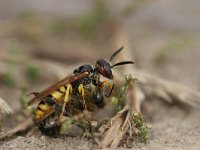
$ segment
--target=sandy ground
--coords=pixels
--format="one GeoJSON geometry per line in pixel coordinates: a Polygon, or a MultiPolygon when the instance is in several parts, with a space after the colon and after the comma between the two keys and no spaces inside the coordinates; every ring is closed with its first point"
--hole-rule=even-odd
{"type": "MultiPolygon", "coordinates": [[[[152,3],[144,6],[138,10],[135,13],[124,20],[124,30],[128,38],[131,48],[133,48],[133,53],[137,67],[148,72],[150,72],[166,79],[177,81],[190,86],[199,90],[200,70],[199,71],[200,57],[200,39],[199,35],[200,27],[198,9],[200,7],[200,3],[194,0],[190,1],[184,0],[172,0],[166,1],[162,0],[160,1],[152,1],[152,3]],[[173,50],[169,53],[163,63],[155,63],[155,58],[162,49],[173,49],[173,41],[180,43],[177,49],[180,50],[173,50]],[[180,2],[182,3],[180,7],[180,2]]],[[[142,149],[146,150],[153,149],[170,149],[181,150],[185,149],[198,150],[200,146],[200,112],[199,108],[191,109],[186,108],[178,104],[168,104],[159,100],[153,99],[149,99],[145,101],[144,107],[148,108],[144,115],[146,121],[154,126],[150,131],[150,138],[146,144],[138,142],[130,143],[133,149],[142,149]]],[[[50,138],[37,133],[30,136],[29,135],[19,136],[4,142],[0,142],[0,150],[4,150],[11,149],[11,150],[32,149],[97,149],[96,145],[93,140],[82,139],[78,137],[65,136],[57,138],[50,138]]],[[[9,88],[4,87],[1,85],[0,95],[4,98],[12,99],[15,97],[19,96],[19,91],[13,90],[13,95],[6,96],[6,92],[9,88]]],[[[20,105],[19,103],[8,102],[14,110],[18,110],[20,105]]],[[[3,124],[9,125],[9,124],[13,127],[17,123],[14,121],[8,121],[3,124]]],[[[45,87],[49,81],[46,81],[42,87],[45,87]]],[[[83,44],[83,49],[89,45],[83,44]]],[[[40,87],[38,82],[34,87],[40,87]]],[[[87,7],[82,7],[83,11],[87,7]]],[[[1,36],[2,40],[5,36],[1,36]]],[[[105,54],[108,52],[102,52],[105,54]]]]}

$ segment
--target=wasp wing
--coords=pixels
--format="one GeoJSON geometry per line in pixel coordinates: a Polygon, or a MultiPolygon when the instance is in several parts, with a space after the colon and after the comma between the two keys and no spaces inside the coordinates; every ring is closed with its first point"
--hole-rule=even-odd
{"type": "Polygon", "coordinates": [[[52,92],[56,90],[60,87],[65,85],[69,83],[72,83],[85,77],[89,75],[90,74],[86,71],[77,75],[72,74],[66,77],[60,81],[52,85],[43,91],[35,95],[35,97],[31,99],[28,103],[28,107],[29,106],[35,103],[40,101],[47,96],[52,92]]]}

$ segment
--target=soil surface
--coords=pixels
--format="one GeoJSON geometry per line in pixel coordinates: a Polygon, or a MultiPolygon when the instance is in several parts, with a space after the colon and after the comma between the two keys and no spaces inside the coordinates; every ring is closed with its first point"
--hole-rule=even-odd
{"type": "MultiPolygon", "coordinates": [[[[20,114],[21,106],[19,101],[21,93],[20,87],[26,82],[29,84],[29,91],[33,91],[36,89],[42,89],[57,81],[58,77],[54,76],[51,69],[44,63],[40,62],[42,66],[46,65],[46,69],[41,72],[39,79],[33,81],[27,78],[25,72],[26,64],[40,60],[55,65],[70,68],[66,72],[67,74],[80,63],[84,62],[93,63],[99,56],[104,57],[110,55],[109,51],[103,51],[102,49],[108,50],[112,43],[109,39],[109,35],[105,38],[96,35],[95,41],[88,41],[73,35],[73,31],[67,29],[66,34],[56,35],[49,33],[49,29],[54,31],[54,28],[46,28],[48,23],[52,21],[51,16],[70,17],[80,16],[84,12],[88,12],[94,5],[89,1],[82,6],[77,0],[68,8],[61,5],[67,5],[64,1],[60,1],[60,3],[55,5],[51,2],[45,1],[38,6],[37,3],[21,1],[22,5],[7,5],[13,2],[9,0],[4,0],[0,2],[0,58],[0,80],[1,74],[11,71],[16,79],[16,87],[10,87],[4,84],[2,80],[0,86],[0,96],[8,102],[16,114],[20,114]],[[29,15],[28,8],[32,8],[31,11],[37,11],[36,15],[41,14],[45,16],[34,21],[27,22],[26,17],[24,25],[23,18],[17,16],[25,12],[29,15]],[[13,66],[8,60],[14,56],[25,62],[20,62],[13,66]],[[21,47],[19,53],[13,55],[12,50],[17,47],[21,47]],[[50,6],[46,10],[44,6],[50,6]],[[58,9],[62,6],[62,11],[58,9]],[[76,3],[79,4],[76,9],[76,3]],[[68,11],[72,14],[69,15],[68,11]]],[[[199,67],[200,61],[200,15],[199,10],[200,6],[200,2],[195,0],[158,0],[151,0],[143,3],[130,14],[124,18],[122,28],[132,49],[132,54],[135,59],[135,63],[138,68],[159,76],[165,79],[179,82],[189,86],[195,89],[200,89],[200,71],[199,67]]],[[[133,149],[142,149],[147,150],[151,149],[198,150],[200,146],[200,108],[189,108],[177,103],[170,104],[157,99],[152,98],[146,100],[143,105],[146,110],[143,115],[146,121],[152,125],[152,129],[150,129],[150,137],[147,143],[135,142],[128,144],[133,149]]],[[[93,140],[83,139],[79,137],[64,136],[56,138],[49,138],[37,132],[35,133],[20,135],[6,141],[0,142],[0,150],[43,149],[96,149],[97,147],[93,140]]],[[[25,117],[5,117],[0,118],[2,123],[2,131],[5,132],[16,126],[25,117]]],[[[126,6],[126,3],[121,4],[118,0],[115,7],[126,6]]],[[[110,1],[107,6],[114,5],[114,1],[110,1]]],[[[115,14],[115,9],[112,7],[111,11],[115,14]]],[[[55,72],[60,72],[59,67],[55,72]]]]}

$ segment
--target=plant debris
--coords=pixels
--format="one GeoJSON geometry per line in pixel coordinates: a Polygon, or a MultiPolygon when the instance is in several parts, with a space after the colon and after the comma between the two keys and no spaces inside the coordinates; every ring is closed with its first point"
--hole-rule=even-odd
{"type": "Polygon", "coordinates": [[[121,93],[119,92],[119,98],[118,96],[119,102],[118,104],[125,104],[125,106],[121,106],[122,108],[111,120],[107,122],[107,124],[101,126],[99,130],[100,132],[97,139],[96,139],[98,144],[100,148],[108,148],[106,147],[114,148],[118,147],[118,146],[123,139],[123,138],[127,132],[131,138],[133,136],[138,136],[142,142],[146,142],[148,138],[148,133],[146,124],[145,124],[141,114],[138,113],[135,109],[135,93],[128,93],[130,92],[134,92],[134,82],[135,80],[130,75],[125,77],[125,83],[124,85],[119,91],[122,91],[121,93]],[[124,101],[122,102],[120,102],[120,101],[124,101]]]}
{"type": "Polygon", "coordinates": [[[11,138],[16,135],[20,133],[26,132],[27,131],[32,128],[34,124],[32,120],[32,118],[29,119],[23,122],[11,130],[5,134],[4,133],[1,137],[0,135],[0,141],[9,139],[10,138],[11,138]]]}
{"type": "Polygon", "coordinates": [[[0,97],[0,110],[2,113],[6,113],[9,114],[13,113],[13,112],[9,105],[0,97]]]}

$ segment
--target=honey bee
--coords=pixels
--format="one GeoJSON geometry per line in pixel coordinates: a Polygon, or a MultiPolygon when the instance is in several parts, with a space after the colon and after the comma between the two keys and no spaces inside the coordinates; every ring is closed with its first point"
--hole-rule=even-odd
{"type": "MultiPolygon", "coordinates": [[[[76,69],[75,69],[73,73],[62,80],[54,84],[43,91],[39,93],[34,93],[36,92],[30,93],[36,95],[29,101],[28,106],[29,106],[35,103],[39,103],[35,111],[33,119],[36,124],[42,133],[49,135],[53,135],[58,133],[59,127],[55,123],[54,125],[55,120],[60,120],[64,116],[73,116],[81,113],[85,110],[92,111],[96,108],[102,108],[104,105],[104,96],[109,97],[113,90],[115,84],[111,85],[108,80],[103,81],[99,80],[101,75],[108,79],[113,79],[112,68],[120,65],[133,64],[133,61],[123,61],[112,65],[104,59],[100,59],[96,61],[95,67],[90,66],[92,65],[86,64],[82,65],[76,69]],[[109,89],[109,93],[106,94],[103,90],[105,85],[108,85],[109,89]],[[54,120],[50,128],[47,124],[51,124],[51,120],[54,120]]],[[[122,47],[112,54],[110,58],[110,63],[116,55],[124,48],[122,47]]]]}

